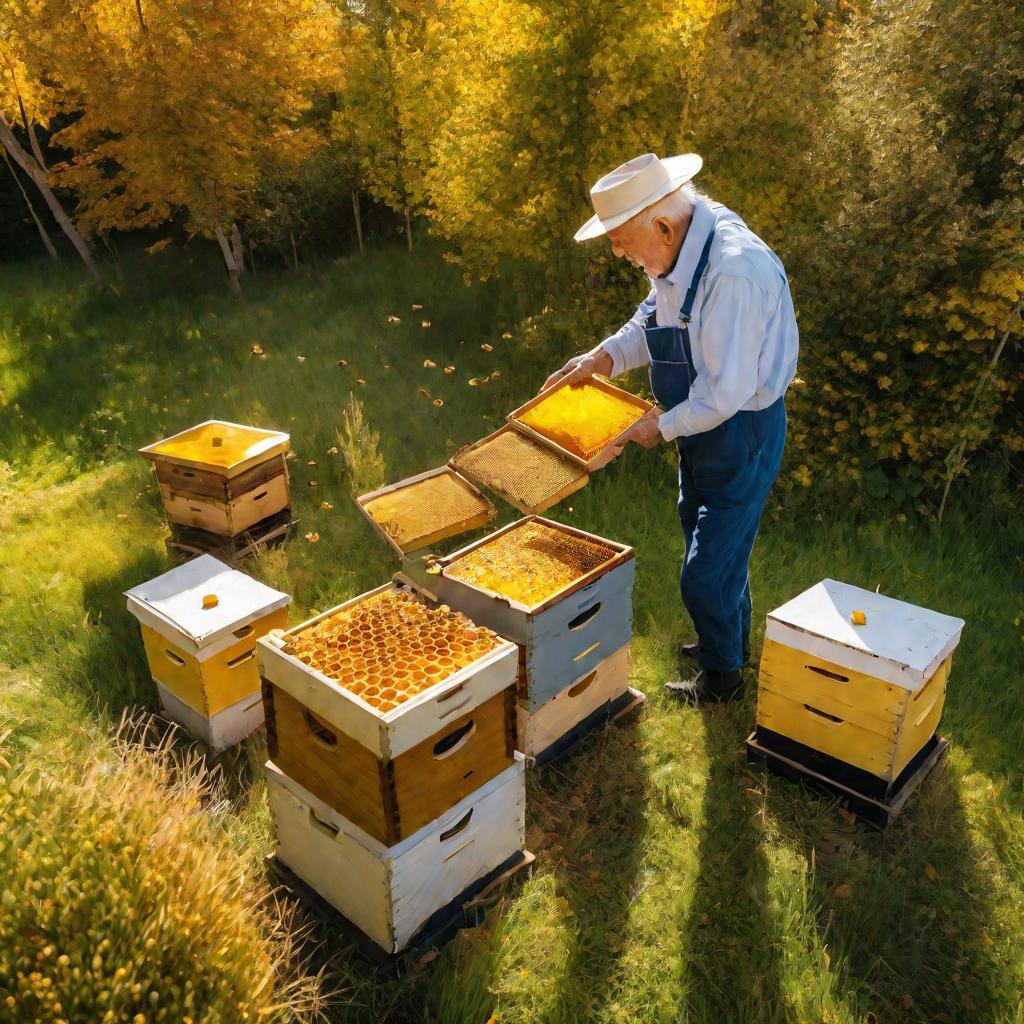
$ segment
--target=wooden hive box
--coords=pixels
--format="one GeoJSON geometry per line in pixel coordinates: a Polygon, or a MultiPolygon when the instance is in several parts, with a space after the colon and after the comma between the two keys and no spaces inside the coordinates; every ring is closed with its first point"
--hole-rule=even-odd
{"type": "Polygon", "coordinates": [[[885,796],[934,735],[941,716],[953,652],[959,641],[964,620],[925,609],[827,578],[768,615],[759,677],[756,736],[761,746],[795,755],[811,750],[836,760],[831,769],[864,792],[885,796]],[[850,619],[855,611],[864,613],[866,624],[856,626],[850,619]]]}
{"type": "Polygon", "coordinates": [[[635,576],[635,554],[632,548],[538,516],[528,516],[439,560],[440,571],[429,583],[436,597],[520,646],[519,696],[531,714],[629,643],[632,635],[632,589],[635,576]],[[503,593],[459,576],[472,561],[486,556],[486,547],[500,542],[515,546],[517,535],[529,544],[533,526],[538,525],[556,540],[570,545],[578,541],[604,550],[605,556],[597,556],[597,563],[538,599],[520,600],[511,593],[516,589],[513,571],[507,583],[491,581],[509,592],[503,593]]]}
{"type": "Polygon", "coordinates": [[[390,953],[403,950],[428,918],[476,881],[525,847],[525,780],[522,754],[512,764],[462,800],[397,844],[388,847],[358,827],[275,765],[267,762],[268,795],[277,838],[279,859],[381,948],[390,953]]]}
{"type": "Polygon", "coordinates": [[[212,419],[141,449],[140,453],[154,464],[167,519],[172,526],[189,527],[227,538],[236,537],[289,507],[290,497],[286,458],[290,440],[287,434],[212,419]]]}
{"type": "Polygon", "coordinates": [[[256,641],[268,631],[286,627],[289,595],[272,589],[206,554],[126,592],[128,610],[138,619],[152,677],[157,685],[162,707],[169,718],[181,724],[187,732],[218,751],[234,744],[263,722],[259,672],[255,652],[256,641]],[[204,598],[217,597],[213,607],[204,607],[204,598]]]}
{"type": "Polygon", "coordinates": [[[603,706],[611,703],[629,689],[630,649],[628,644],[605,659],[534,711],[530,710],[528,701],[521,697],[518,701],[518,731],[520,748],[525,755],[532,758],[546,751],[576,726],[603,706]]]}
{"type": "MultiPolygon", "coordinates": [[[[293,645],[306,632],[382,594],[408,593],[408,599],[427,608],[427,603],[392,583],[358,597],[281,634],[264,637],[259,644],[270,757],[282,771],[379,842],[389,846],[404,840],[513,763],[515,750],[515,686],[519,658],[515,645],[496,637],[487,653],[392,707],[380,708],[378,696],[359,696],[336,678],[298,658],[293,645]]],[[[396,681],[402,670],[396,657],[393,673],[396,681]]]]}

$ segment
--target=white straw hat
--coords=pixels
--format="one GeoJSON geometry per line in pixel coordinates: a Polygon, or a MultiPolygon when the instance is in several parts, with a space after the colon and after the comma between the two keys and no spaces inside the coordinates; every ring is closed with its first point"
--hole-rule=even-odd
{"type": "Polygon", "coordinates": [[[702,160],[700,156],[692,153],[661,159],[651,152],[627,161],[600,179],[591,189],[590,194],[595,213],[575,234],[574,239],[579,242],[597,237],[621,225],[641,211],[690,181],[701,170],[702,160]]]}

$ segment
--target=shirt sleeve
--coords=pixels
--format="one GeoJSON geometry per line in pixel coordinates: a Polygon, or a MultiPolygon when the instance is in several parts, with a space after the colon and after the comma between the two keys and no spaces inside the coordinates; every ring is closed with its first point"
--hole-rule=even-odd
{"type": "Polygon", "coordinates": [[[668,410],[659,417],[659,425],[665,440],[709,431],[739,411],[757,390],[759,358],[768,320],[775,302],[767,292],[749,278],[721,273],[709,283],[700,311],[700,342],[704,365],[693,381],[687,400],[668,410]]]}
{"type": "Polygon", "coordinates": [[[614,377],[634,368],[647,365],[649,361],[644,329],[647,317],[655,309],[656,293],[653,286],[646,299],[641,302],[633,316],[614,334],[605,339],[588,354],[597,356],[602,350],[612,357],[612,369],[609,376],[614,377]]]}

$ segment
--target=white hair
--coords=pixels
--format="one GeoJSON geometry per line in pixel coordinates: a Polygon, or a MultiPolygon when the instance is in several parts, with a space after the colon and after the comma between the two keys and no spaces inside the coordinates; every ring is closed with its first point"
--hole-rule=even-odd
{"type": "Polygon", "coordinates": [[[641,212],[644,219],[642,223],[645,228],[650,228],[656,219],[665,216],[677,224],[682,224],[688,221],[692,215],[695,201],[699,194],[693,187],[687,184],[663,197],[641,212]]]}

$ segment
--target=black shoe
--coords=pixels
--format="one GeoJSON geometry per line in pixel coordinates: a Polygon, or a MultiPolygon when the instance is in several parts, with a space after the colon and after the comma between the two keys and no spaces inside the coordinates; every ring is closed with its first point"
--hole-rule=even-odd
{"type": "Polygon", "coordinates": [[[708,669],[702,669],[694,678],[684,681],[670,681],[665,684],[666,691],[682,700],[686,704],[696,706],[701,704],[730,702],[741,697],[744,689],[744,681],[740,671],[720,672],[708,669]]]}
{"type": "MultiPolygon", "coordinates": [[[[681,644],[678,649],[679,658],[687,659],[699,663],[700,646],[699,642],[681,644]]],[[[744,652],[742,665],[745,667],[749,665],[749,652],[744,652]]]]}

